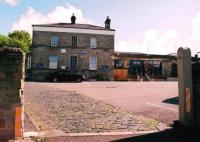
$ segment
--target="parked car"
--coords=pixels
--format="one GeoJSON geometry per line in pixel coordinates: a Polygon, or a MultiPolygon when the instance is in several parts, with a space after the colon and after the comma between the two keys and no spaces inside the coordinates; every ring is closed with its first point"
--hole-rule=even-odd
{"type": "Polygon", "coordinates": [[[85,81],[85,79],[84,75],[79,74],[81,73],[72,72],[64,70],[65,71],[58,71],[51,73],[48,75],[47,75],[46,79],[49,81],[57,82],[64,81],[71,81],[82,82],[84,79],[85,81]]]}

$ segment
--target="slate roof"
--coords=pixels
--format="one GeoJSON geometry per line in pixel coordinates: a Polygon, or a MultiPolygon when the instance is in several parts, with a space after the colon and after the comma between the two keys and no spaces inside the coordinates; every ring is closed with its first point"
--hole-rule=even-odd
{"type": "Polygon", "coordinates": [[[108,29],[104,27],[97,26],[88,24],[78,24],[64,23],[53,23],[51,24],[43,24],[33,25],[33,26],[48,27],[52,27],[67,28],[71,28],[84,29],[99,30],[114,31],[116,30],[112,29],[108,29]]]}
{"type": "Polygon", "coordinates": [[[148,54],[137,52],[116,52],[114,53],[115,57],[128,58],[136,57],[137,58],[146,58],[150,59],[157,58],[162,58],[173,59],[177,59],[177,57],[173,55],[164,55],[152,54],[148,54]]]}

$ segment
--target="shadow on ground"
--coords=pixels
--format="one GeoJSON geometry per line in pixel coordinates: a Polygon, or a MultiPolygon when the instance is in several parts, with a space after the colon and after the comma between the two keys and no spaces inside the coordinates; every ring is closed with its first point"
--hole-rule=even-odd
{"type": "Polygon", "coordinates": [[[178,105],[178,97],[173,97],[175,98],[170,98],[163,101],[165,103],[171,104],[178,105]]]}
{"type": "Polygon", "coordinates": [[[200,142],[200,137],[199,133],[197,129],[187,129],[187,131],[185,127],[185,129],[171,129],[156,133],[149,134],[137,136],[127,138],[113,141],[114,142],[200,142]]]}
{"type": "Polygon", "coordinates": [[[92,136],[88,136],[70,137],[61,137],[47,138],[46,141],[49,142],[69,142],[67,141],[74,142],[200,142],[200,137],[199,133],[197,129],[186,128],[176,129],[172,128],[161,132],[148,134],[142,135],[116,135],[108,136],[104,135],[92,136]]]}

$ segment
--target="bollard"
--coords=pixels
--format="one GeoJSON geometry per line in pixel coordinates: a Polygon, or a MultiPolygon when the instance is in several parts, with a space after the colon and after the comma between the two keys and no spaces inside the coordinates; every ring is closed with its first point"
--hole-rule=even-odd
{"type": "Polygon", "coordinates": [[[177,54],[178,72],[178,80],[179,98],[179,120],[181,125],[188,126],[192,126],[194,122],[193,121],[193,103],[192,84],[192,77],[191,58],[191,52],[189,48],[184,48],[180,47],[178,50],[177,54]]]}
{"type": "Polygon", "coordinates": [[[23,103],[23,99],[24,77],[24,55],[21,49],[13,48],[2,48],[4,49],[0,49],[0,141],[11,139],[24,136],[23,135],[23,118],[24,113],[23,103]]]}

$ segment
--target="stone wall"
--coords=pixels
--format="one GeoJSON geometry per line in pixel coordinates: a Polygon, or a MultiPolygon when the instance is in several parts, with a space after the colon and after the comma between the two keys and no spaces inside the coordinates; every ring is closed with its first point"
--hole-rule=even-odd
{"type": "Polygon", "coordinates": [[[113,61],[112,57],[114,53],[114,36],[108,35],[83,34],[75,34],[78,38],[78,47],[71,47],[71,38],[74,34],[72,33],[64,33],[48,32],[44,32],[34,31],[33,34],[32,60],[32,72],[31,77],[34,80],[38,80],[40,81],[45,80],[45,76],[53,70],[49,70],[49,56],[52,55],[56,55],[58,58],[58,69],[61,69],[61,66],[66,66],[66,68],[69,68],[70,60],[70,56],[77,56],[78,58],[78,63],[77,67],[78,71],[83,73],[86,77],[87,79],[92,78],[96,75],[102,75],[109,79],[109,80],[113,80],[113,73],[112,75],[113,67],[113,61]],[[89,57],[92,56],[96,56],[97,58],[97,71],[90,71],[89,68],[89,57]],[[51,35],[58,35],[58,46],[54,47],[51,47],[50,44],[51,35]],[[90,38],[94,36],[97,40],[97,48],[93,49],[90,48],[90,38]],[[107,66],[108,70],[105,71],[101,68],[104,67],[107,66]],[[66,50],[66,53],[61,53],[62,49],[66,50]],[[41,65],[39,70],[38,68],[38,64],[41,65]]]}
{"type": "Polygon", "coordinates": [[[23,52],[19,49],[11,48],[0,49],[0,142],[4,139],[8,139],[23,136],[23,99],[24,77],[24,56],[23,52]]]}

